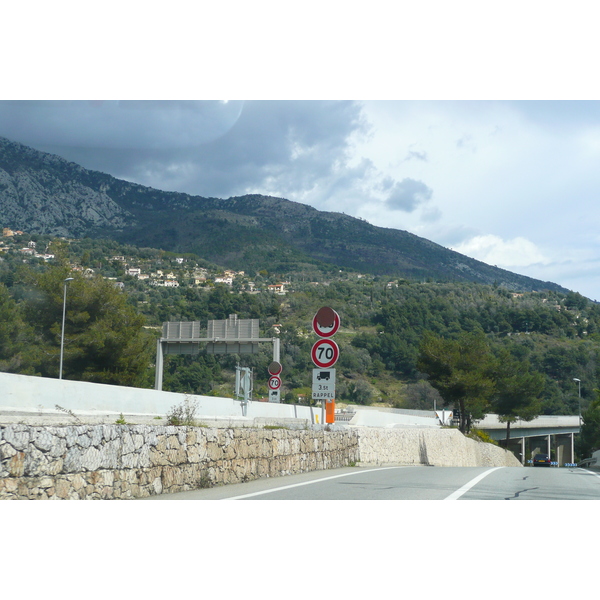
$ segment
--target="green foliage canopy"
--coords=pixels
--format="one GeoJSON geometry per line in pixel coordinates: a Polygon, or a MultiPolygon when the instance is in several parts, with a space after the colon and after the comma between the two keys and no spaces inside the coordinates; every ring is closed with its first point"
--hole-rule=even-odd
{"type": "Polygon", "coordinates": [[[456,339],[445,339],[426,331],[420,346],[417,366],[422,372],[427,374],[432,385],[438,389],[445,402],[459,408],[460,416],[460,430],[464,433],[469,431],[472,419],[479,419],[483,418],[495,388],[493,379],[489,376],[489,367],[491,359],[491,352],[483,334],[477,333],[464,333],[456,339]]]}
{"type": "Polygon", "coordinates": [[[29,289],[21,308],[24,319],[30,326],[32,331],[25,353],[27,361],[35,371],[43,376],[56,377],[58,373],[65,279],[71,275],[74,279],[67,284],[63,376],[79,380],[122,385],[146,387],[150,379],[149,369],[155,348],[155,338],[143,329],[145,319],[128,304],[126,297],[111,281],[99,277],[85,278],[79,274],[70,273],[67,266],[58,265],[42,271],[28,270],[23,276],[29,289]]]}

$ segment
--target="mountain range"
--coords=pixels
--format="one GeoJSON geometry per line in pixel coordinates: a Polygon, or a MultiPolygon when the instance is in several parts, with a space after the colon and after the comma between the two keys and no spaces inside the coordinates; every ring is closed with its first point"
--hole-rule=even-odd
{"type": "Polygon", "coordinates": [[[112,239],[140,247],[152,247],[180,253],[193,253],[215,264],[250,272],[260,269],[282,274],[314,267],[329,269],[347,269],[369,274],[420,280],[465,281],[500,285],[514,291],[534,291],[551,290],[567,293],[567,289],[554,283],[541,281],[488,265],[405,231],[374,226],[363,220],[339,213],[320,211],[312,207],[285,199],[259,195],[248,195],[223,199],[163,191],[118,179],[104,173],[85,169],[56,155],[45,153],[0,137],[0,225],[16,230],[72,238],[88,237],[112,239]]]}

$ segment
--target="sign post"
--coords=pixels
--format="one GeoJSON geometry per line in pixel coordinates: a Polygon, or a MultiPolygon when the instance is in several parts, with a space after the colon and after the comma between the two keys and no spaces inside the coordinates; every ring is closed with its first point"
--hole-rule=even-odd
{"type": "Polygon", "coordinates": [[[280,403],[280,394],[281,380],[280,375],[282,371],[282,366],[277,360],[272,361],[268,368],[269,375],[270,375],[268,383],[269,391],[269,402],[273,402],[280,403]]]}
{"type": "Polygon", "coordinates": [[[311,353],[311,358],[317,369],[313,369],[312,399],[321,399],[326,410],[325,423],[335,423],[335,369],[331,368],[337,361],[339,357],[339,346],[331,338],[338,330],[340,326],[340,318],[337,312],[329,307],[322,307],[315,315],[312,322],[313,330],[320,338],[313,346],[311,353]]]}

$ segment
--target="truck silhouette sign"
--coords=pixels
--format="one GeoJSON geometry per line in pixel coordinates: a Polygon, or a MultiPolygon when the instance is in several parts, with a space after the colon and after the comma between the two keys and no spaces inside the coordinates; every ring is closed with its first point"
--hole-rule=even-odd
{"type": "Polygon", "coordinates": [[[321,371],[317,376],[317,380],[321,381],[322,380],[326,380],[326,381],[330,380],[330,371],[321,371]]]}

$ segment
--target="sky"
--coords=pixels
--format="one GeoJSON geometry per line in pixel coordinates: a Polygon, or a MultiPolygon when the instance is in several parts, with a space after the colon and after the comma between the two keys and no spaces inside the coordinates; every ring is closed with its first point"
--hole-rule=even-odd
{"type": "Polygon", "coordinates": [[[101,11],[67,0],[59,0],[51,6],[23,3],[7,8],[6,19],[11,25],[0,38],[0,51],[5,57],[0,93],[0,135],[123,179],[165,190],[225,198],[248,193],[268,194],[364,219],[375,225],[405,230],[495,266],[567,287],[590,298],[600,300],[600,245],[599,232],[600,87],[595,76],[598,50],[595,3],[585,0],[572,5],[542,0],[492,2],[424,0],[419,3],[372,1],[368,7],[325,0],[283,4],[270,0],[214,4],[191,16],[186,3],[173,0],[168,10],[139,12],[136,3],[106,0],[101,11]]]}
{"type": "Polygon", "coordinates": [[[307,204],[321,210],[342,212],[378,226],[405,230],[492,265],[546,281],[555,282],[593,299],[600,299],[600,101],[505,100],[246,100],[220,101],[0,100],[0,135],[116,177],[163,190],[223,198],[251,193],[271,195],[307,204]]]}

